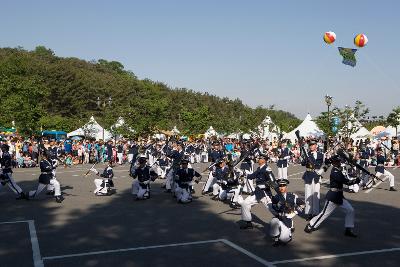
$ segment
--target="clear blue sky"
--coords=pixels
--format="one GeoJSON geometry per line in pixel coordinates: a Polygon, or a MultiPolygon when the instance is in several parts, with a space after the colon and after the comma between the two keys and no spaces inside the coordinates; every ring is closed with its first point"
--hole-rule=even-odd
{"type": "Polygon", "coordinates": [[[124,64],[125,68],[133,71],[138,77],[161,81],[173,87],[184,87],[232,98],[238,97],[251,106],[275,104],[277,108],[289,111],[302,119],[309,111],[314,117],[327,108],[322,99],[326,93],[332,95],[336,105],[342,107],[346,104],[352,104],[358,99],[366,103],[371,109],[371,115],[386,115],[394,107],[400,105],[400,55],[399,51],[400,43],[400,1],[346,1],[342,0],[330,1],[277,1],[257,0],[251,1],[218,0],[98,1],[8,1],[1,1],[0,14],[0,47],[21,47],[30,50],[40,44],[53,49],[58,56],[83,58],[87,60],[98,59],[117,60],[124,64]],[[358,65],[354,68],[343,65],[337,49],[324,43],[322,38],[324,31],[334,31],[337,35],[336,46],[353,47],[353,37],[358,33],[365,33],[369,39],[368,45],[357,52],[358,65]]]}

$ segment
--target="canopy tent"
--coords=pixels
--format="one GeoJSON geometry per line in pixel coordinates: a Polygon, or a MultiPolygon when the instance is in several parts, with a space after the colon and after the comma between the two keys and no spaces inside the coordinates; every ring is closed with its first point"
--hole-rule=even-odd
{"type": "Polygon", "coordinates": [[[386,128],[383,126],[376,126],[370,131],[371,135],[375,136],[380,133],[384,131],[386,128]]]}
{"type": "Polygon", "coordinates": [[[307,114],[307,115],[303,121],[300,125],[290,132],[283,135],[283,139],[288,139],[294,142],[297,138],[295,134],[296,131],[299,130],[302,137],[312,137],[317,138],[323,136],[324,136],[324,132],[321,130],[319,128],[313,120],[310,114],[307,114]]]}
{"type": "MultiPolygon", "coordinates": [[[[356,132],[363,127],[361,123],[357,120],[353,114],[349,117],[347,124],[348,125],[344,125],[339,131],[339,135],[344,135],[348,132],[353,133],[351,132],[355,133],[356,132]]],[[[353,134],[349,134],[351,135],[353,134]]]]}
{"type": "Polygon", "coordinates": [[[278,133],[280,132],[280,128],[275,124],[273,123],[272,119],[268,116],[266,116],[259,126],[257,128],[258,133],[256,134],[262,139],[267,139],[271,140],[275,137],[276,138],[278,138],[278,133]]]}
{"type": "MultiPolygon", "coordinates": [[[[392,126],[388,126],[384,131],[382,131],[375,136],[375,137],[379,139],[379,138],[384,137],[395,137],[396,135],[396,128],[392,126]]],[[[400,134],[400,125],[398,126],[397,127],[397,136],[399,136],[400,134]]]]}
{"type": "Polygon", "coordinates": [[[355,133],[354,133],[349,137],[354,140],[360,139],[367,138],[373,137],[372,136],[369,130],[364,127],[359,128],[355,133]]]}
{"type": "Polygon", "coordinates": [[[77,129],[67,134],[67,137],[80,136],[82,136],[96,139],[97,140],[108,140],[113,138],[112,134],[108,131],[104,129],[101,125],[97,123],[93,116],[88,120],[90,121],[80,128],[77,129]]]}
{"type": "Polygon", "coordinates": [[[207,138],[208,138],[212,136],[218,136],[218,134],[212,126],[211,125],[207,131],[206,131],[204,135],[206,139],[207,138]]]}

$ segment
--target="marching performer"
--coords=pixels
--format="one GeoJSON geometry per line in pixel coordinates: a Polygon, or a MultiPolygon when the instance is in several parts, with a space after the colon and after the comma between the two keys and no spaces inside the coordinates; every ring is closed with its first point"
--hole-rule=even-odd
{"type": "Polygon", "coordinates": [[[292,232],[294,232],[294,228],[293,219],[298,212],[304,208],[304,201],[295,194],[287,191],[287,186],[290,180],[284,179],[277,180],[279,188],[279,193],[273,196],[271,200],[272,202],[270,205],[270,210],[275,216],[270,223],[270,235],[274,240],[273,246],[284,245],[292,240],[292,232]]]}
{"type": "Polygon", "coordinates": [[[41,173],[39,177],[39,183],[37,189],[37,190],[30,191],[28,195],[30,200],[31,199],[35,198],[47,187],[48,189],[50,184],[52,186],[51,187],[54,191],[54,196],[56,200],[56,202],[61,203],[63,200],[61,193],[60,183],[56,180],[53,171],[54,167],[55,168],[52,164],[50,159],[49,158],[48,153],[43,153],[42,155],[42,159],[40,162],[40,167],[41,173]]]}
{"type": "Polygon", "coordinates": [[[389,187],[390,185],[389,191],[397,191],[394,187],[394,178],[393,174],[386,170],[384,165],[386,161],[386,157],[384,155],[382,151],[382,148],[377,148],[377,164],[375,168],[376,175],[378,178],[383,175],[384,176],[389,180],[389,187]]]}
{"type": "Polygon", "coordinates": [[[138,165],[131,168],[130,175],[133,179],[138,179],[133,181],[132,186],[132,195],[136,195],[136,200],[142,200],[150,198],[150,181],[154,181],[157,177],[157,173],[146,164],[147,158],[145,155],[140,155],[138,161],[138,165]]]}
{"type": "Polygon", "coordinates": [[[347,176],[343,173],[343,169],[341,165],[341,159],[338,155],[334,155],[330,160],[333,166],[330,176],[330,189],[326,196],[326,201],[324,207],[320,213],[311,219],[304,230],[306,233],[310,233],[316,230],[323,221],[328,218],[331,213],[338,207],[340,207],[344,210],[346,214],[345,221],[345,236],[354,237],[358,236],[353,232],[354,224],[354,210],[349,201],[344,198],[343,193],[343,185],[345,184],[349,185],[356,184],[360,182],[360,178],[356,178],[353,180],[349,180],[347,176]]]}
{"type": "Polygon", "coordinates": [[[177,199],[178,203],[188,203],[192,201],[192,197],[191,193],[192,189],[193,181],[194,177],[198,177],[197,178],[194,182],[198,183],[201,179],[201,175],[193,169],[188,167],[189,161],[189,159],[185,158],[181,160],[181,168],[177,170],[175,177],[176,185],[175,192],[174,192],[177,199]]]}
{"type": "Polygon", "coordinates": [[[172,159],[172,165],[166,177],[166,182],[165,184],[166,192],[170,192],[175,188],[174,185],[174,177],[176,173],[176,172],[179,168],[181,160],[184,156],[184,152],[181,145],[180,144],[175,147],[174,147],[168,157],[172,159]]]}
{"type": "Polygon", "coordinates": [[[277,162],[278,172],[278,179],[288,179],[288,172],[287,174],[288,166],[288,160],[290,159],[291,153],[287,147],[287,146],[286,142],[282,142],[281,145],[281,146],[278,150],[278,158],[277,162]]]}
{"type": "Polygon", "coordinates": [[[104,170],[103,173],[100,174],[98,170],[96,170],[93,165],[93,167],[89,170],[91,171],[101,178],[95,178],[94,183],[96,187],[93,193],[97,196],[101,196],[110,195],[114,193],[115,193],[114,184],[112,180],[113,176],[114,177],[112,162],[110,161],[109,160],[108,165],[104,170]]]}
{"type": "Polygon", "coordinates": [[[267,208],[271,201],[272,196],[269,185],[275,178],[270,167],[267,166],[266,162],[268,157],[264,155],[258,155],[258,162],[259,166],[255,172],[251,174],[247,175],[247,179],[255,179],[256,185],[254,192],[244,200],[240,195],[237,203],[241,205],[241,215],[242,219],[245,223],[239,227],[242,229],[249,229],[253,228],[251,210],[252,206],[257,204],[261,202],[267,208]]]}
{"type": "Polygon", "coordinates": [[[323,166],[325,161],[325,157],[323,153],[317,151],[317,144],[316,140],[309,140],[309,152],[302,155],[303,158],[301,164],[306,167],[306,171],[302,178],[305,184],[305,202],[306,204],[305,209],[305,213],[307,216],[307,220],[309,220],[320,212],[320,184],[321,176],[324,171],[323,166]]]}
{"type": "Polygon", "coordinates": [[[12,176],[13,171],[12,170],[12,160],[11,156],[9,152],[9,147],[7,144],[3,144],[1,147],[2,152],[2,156],[0,160],[1,169],[0,170],[0,189],[7,184],[10,189],[17,195],[17,200],[24,199],[26,198],[25,194],[18,184],[15,181],[12,176]]]}

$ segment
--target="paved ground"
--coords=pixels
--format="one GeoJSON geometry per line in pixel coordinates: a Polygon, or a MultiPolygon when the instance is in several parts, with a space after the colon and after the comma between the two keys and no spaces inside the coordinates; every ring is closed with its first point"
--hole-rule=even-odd
{"type": "MultiPolygon", "coordinates": [[[[358,266],[367,265],[398,266],[397,262],[400,258],[400,192],[388,192],[388,182],[379,185],[368,193],[364,192],[346,195],[356,210],[356,231],[360,234],[356,240],[343,237],[344,216],[339,210],[322,225],[320,230],[309,235],[302,231],[306,224],[304,219],[296,217],[295,221],[296,229],[293,242],[284,247],[274,248],[266,234],[269,228],[268,223],[273,216],[260,205],[253,208],[256,228],[252,230],[239,230],[240,210],[232,210],[225,204],[213,201],[209,197],[200,195],[201,183],[196,188],[195,201],[187,205],[180,205],[160,188],[162,181],[158,181],[152,185],[152,198],[146,201],[134,201],[129,192],[132,179],[128,175],[128,166],[115,167],[117,193],[109,197],[97,197],[93,195],[93,176],[84,178],[83,175],[90,165],[64,169],[58,168],[58,179],[62,184],[65,200],[61,205],[43,194],[39,200],[29,201],[21,200],[17,202],[7,189],[3,189],[0,193],[2,211],[0,217],[0,266],[44,266],[67,266],[213,266],[342,266],[358,266]]],[[[33,189],[37,186],[38,169],[17,169],[13,176],[25,191],[33,189]]],[[[289,170],[290,190],[303,196],[303,184],[300,178],[302,166],[291,166],[289,170]]],[[[400,188],[400,168],[392,171],[397,180],[396,186],[400,188]]],[[[205,165],[196,165],[197,170],[203,169],[205,165]]],[[[324,186],[321,193],[328,191],[324,186]]]]}

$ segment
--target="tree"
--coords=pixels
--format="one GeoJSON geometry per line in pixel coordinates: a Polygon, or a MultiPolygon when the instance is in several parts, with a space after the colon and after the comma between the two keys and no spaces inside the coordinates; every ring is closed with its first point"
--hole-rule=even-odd
{"type": "Polygon", "coordinates": [[[400,122],[400,106],[394,108],[391,113],[390,112],[386,120],[387,124],[395,128],[396,130],[396,137],[398,134],[397,127],[399,126],[400,122]]]}

